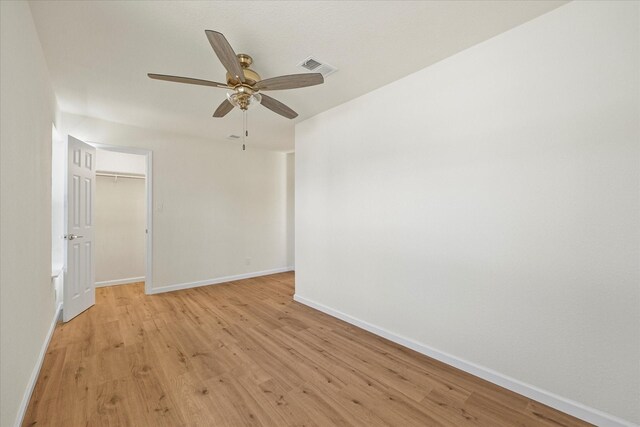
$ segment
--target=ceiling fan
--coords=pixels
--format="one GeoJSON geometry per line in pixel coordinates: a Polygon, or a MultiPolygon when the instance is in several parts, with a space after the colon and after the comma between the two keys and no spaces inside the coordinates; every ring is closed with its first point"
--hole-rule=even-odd
{"type": "Polygon", "coordinates": [[[262,80],[258,73],[249,68],[254,60],[247,54],[236,54],[222,33],[210,30],[205,30],[206,35],[217,56],[227,71],[226,76],[227,84],[192,78],[149,73],[148,76],[153,79],[214,87],[233,90],[214,112],[213,117],[223,117],[235,107],[240,108],[243,112],[255,104],[261,104],[274,112],[292,120],[299,115],[296,112],[284,104],[269,96],[258,92],[263,91],[293,89],[317,85],[325,82],[321,73],[310,73],[287,75],[262,80]]]}

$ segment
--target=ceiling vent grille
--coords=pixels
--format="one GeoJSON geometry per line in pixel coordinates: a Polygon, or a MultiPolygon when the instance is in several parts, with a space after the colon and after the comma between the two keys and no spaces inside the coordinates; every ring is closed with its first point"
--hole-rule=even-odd
{"type": "Polygon", "coordinates": [[[317,68],[322,65],[321,63],[312,58],[309,58],[302,63],[302,67],[307,69],[311,71],[315,70],[317,68]]]}
{"type": "Polygon", "coordinates": [[[311,56],[310,56],[297,65],[311,72],[320,73],[325,77],[326,77],[332,74],[338,70],[337,68],[321,61],[311,56]]]}

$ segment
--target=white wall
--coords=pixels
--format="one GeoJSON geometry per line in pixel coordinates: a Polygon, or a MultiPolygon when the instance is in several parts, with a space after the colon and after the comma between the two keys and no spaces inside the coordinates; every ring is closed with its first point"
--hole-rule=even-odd
{"type": "Polygon", "coordinates": [[[56,278],[52,278],[55,289],[56,301],[56,305],[62,304],[63,300],[64,274],[60,274],[64,265],[64,248],[65,244],[64,235],[65,226],[64,221],[64,201],[66,181],[65,173],[66,151],[66,143],[62,137],[54,126],[52,132],[51,169],[52,167],[51,190],[51,229],[52,247],[51,258],[52,274],[59,274],[56,278]]]}
{"type": "Polygon", "coordinates": [[[573,2],[428,68],[296,125],[296,295],[403,337],[626,420],[640,423],[640,257],[639,2],[573,2]]]}
{"type": "Polygon", "coordinates": [[[128,174],[146,175],[146,156],[141,155],[98,149],[96,156],[96,170],[99,172],[110,172],[128,174]]]}
{"type": "Polygon", "coordinates": [[[286,158],[287,166],[287,245],[287,265],[292,269],[295,265],[295,153],[288,153],[286,158]]]}
{"type": "MultiPolygon", "coordinates": [[[[144,179],[132,178],[118,178],[100,176],[96,177],[95,216],[96,283],[100,285],[119,284],[135,281],[142,281],[145,274],[146,234],[146,185],[144,179]]],[[[99,164],[99,160],[104,151],[99,149],[96,156],[96,164],[99,164]]]]}
{"type": "Polygon", "coordinates": [[[252,149],[243,152],[239,143],[198,139],[67,114],[62,114],[64,132],[86,141],[114,145],[137,147],[153,150],[153,258],[153,292],[175,289],[181,284],[206,283],[225,277],[287,268],[286,209],[286,154],[252,149]]]}
{"type": "Polygon", "coordinates": [[[40,354],[53,320],[55,309],[54,289],[50,280],[52,255],[51,250],[51,172],[52,126],[55,120],[56,107],[45,61],[27,2],[2,2],[0,8],[0,236],[0,426],[13,426],[27,402],[30,380],[34,379],[40,354]]]}

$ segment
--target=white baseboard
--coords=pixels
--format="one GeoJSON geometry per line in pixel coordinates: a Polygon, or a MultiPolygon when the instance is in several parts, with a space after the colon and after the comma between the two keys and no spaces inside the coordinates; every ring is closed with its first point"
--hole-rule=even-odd
{"type": "Polygon", "coordinates": [[[198,281],[169,285],[151,289],[149,294],[155,294],[180,290],[204,286],[219,284],[239,280],[246,279],[268,275],[290,271],[291,271],[290,267],[283,267],[279,268],[235,275],[227,276],[216,278],[198,281]]]}
{"type": "Polygon", "coordinates": [[[48,346],[62,311],[62,303],[59,303],[57,307],[51,324],[44,341],[37,359],[26,389],[19,407],[15,424],[16,427],[21,427],[29,403],[39,375],[44,359],[48,346]]]}
{"type": "Polygon", "coordinates": [[[296,294],[293,300],[315,309],[377,335],[408,348],[505,388],[573,416],[601,427],[639,427],[630,422],[547,391],[520,381],[495,371],[430,347],[371,324],[296,294]]]}
{"type": "Polygon", "coordinates": [[[129,284],[137,282],[142,282],[146,281],[144,276],[141,277],[137,277],[121,279],[105,281],[96,282],[94,287],[102,287],[120,285],[125,284],[129,284]]]}

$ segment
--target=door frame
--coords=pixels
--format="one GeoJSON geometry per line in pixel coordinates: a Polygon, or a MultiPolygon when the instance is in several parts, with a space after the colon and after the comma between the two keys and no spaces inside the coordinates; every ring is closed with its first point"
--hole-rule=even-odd
{"type": "Polygon", "coordinates": [[[153,208],[152,161],[153,154],[152,150],[134,147],[112,145],[93,142],[86,142],[97,149],[116,152],[140,155],[145,156],[146,164],[145,190],[146,192],[146,227],[147,231],[146,242],[146,257],[145,280],[145,294],[151,294],[153,279],[152,275],[153,273],[153,208]]]}

